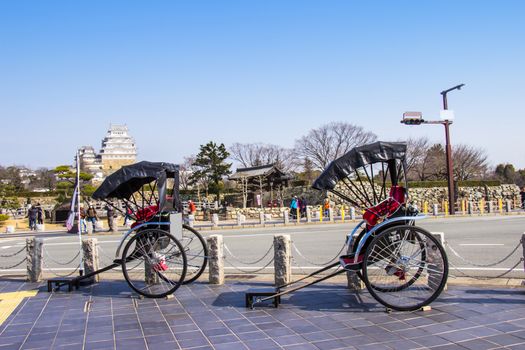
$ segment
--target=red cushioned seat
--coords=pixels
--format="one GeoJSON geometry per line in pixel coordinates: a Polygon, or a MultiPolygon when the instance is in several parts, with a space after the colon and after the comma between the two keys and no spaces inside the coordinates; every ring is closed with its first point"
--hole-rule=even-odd
{"type": "Polygon", "coordinates": [[[405,202],[405,189],[401,186],[392,186],[389,193],[389,197],[385,200],[377,204],[376,206],[365,209],[365,213],[363,214],[363,218],[367,223],[367,228],[368,230],[377,224],[390,216],[396,212],[405,202]]]}

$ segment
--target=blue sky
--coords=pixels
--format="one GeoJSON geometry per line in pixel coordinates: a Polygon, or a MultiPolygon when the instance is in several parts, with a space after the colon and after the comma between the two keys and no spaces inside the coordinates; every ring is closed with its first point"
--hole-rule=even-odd
{"type": "Polygon", "coordinates": [[[399,123],[402,113],[408,110],[422,111],[427,119],[437,119],[441,105],[440,90],[465,82],[465,89],[449,94],[449,107],[455,111],[456,119],[451,131],[452,143],[464,143],[485,148],[492,163],[510,162],[521,168],[525,167],[525,142],[522,119],[525,90],[525,41],[525,1],[137,1],[0,1],[0,71],[1,165],[51,166],[71,162],[77,147],[88,144],[98,147],[110,123],[126,123],[138,143],[140,159],[179,162],[186,156],[197,153],[199,145],[211,140],[229,145],[235,142],[262,142],[292,147],[295,140],[314,128],[331,121],[347,121],[374,132],[383,140],[396,140],[409,137],[428,136],[432,141],[443,142],[445,132],[438,126],[407,127],[399,123]]]}

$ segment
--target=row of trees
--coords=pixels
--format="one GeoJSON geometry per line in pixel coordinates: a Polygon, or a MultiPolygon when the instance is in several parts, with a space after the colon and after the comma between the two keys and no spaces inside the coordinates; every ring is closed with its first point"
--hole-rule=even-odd
{"type": "MultiPolygon", "coordinates": [[[[310,182],[331,162],[355,147],[376,141],[377,135],[358,126],[343,122],[332,122],[315,129],[310,130],[307,135],[297,139],[292,150],[277,145],[260,143],[234,143],[228,148],[223,144],[218,145],[212,142],[202,146],[198,155],[186,158],[182,168],[181,184],[183,189],[195,188],[218,194],[224,187],[223,178],[231,173],[231,164],[226,160],[234,160],[242,167],[253,167],[275,163],[283,171],[295,174],[296,178],[310,182]]],[[[454,176],[456,180],[497,179],[505,183],[516,183],[521,186],[525,183],[525,169],[516,171],[512,165],[499,164],[495,169],[489,165],[486,152],[480,148],[464,144],[453,145],[454,176]]],[[[443,145],[430,142],[426,137],[407,140],[407,172],[410,180],[421,181],[438,181],[447,179],[445,150],[443,145]]]]}
{"type": "MultiPolygon", "coordinates": [[[[201,146],[198,155],[187,157],[181,167],[181,186],[182,190],[194,189],[208,193],[214,193],[218,196],[225,186],[224,178],[231,174],[232,161],[236,162],[242,167],[252,167],[275,163],[282,171],[294,174],[298,179],[310,182],[332,161],[344,154],[354,147],[376,141],[377,135],[358,126],[344,122],[332,122],[311,130],[305,135],[297,139],[293,148],[289,149],[277,145],[260,143],[235,143],[228,147],[211,141],[201,146]]],[[[463,144],[458,144],[453,147],[454,177],[458,180],[487,179],[498,179],[505,183],[516,183],[522,187],[525,183],[525,169],[517,170],[510,164],[500,164],[493,170],[488,163],[486,153],[483,149],[463,144]]],[[[419,181],[446,180],[446,168],[445,151],[443,145],[431,143],[427,138],[408,139],[407,162],[409,179],[419,181]]],[[[9,195],[21,189],[29,190],[39,187],[64,190],[64,194],[71,189],[73,174],[67,166],[61,166],[52,170],[41,168],[30,178],[29,187],[20,176],[20,167],[0,167],[0,194],[5,199],[9,195]]],[[[87,184],[89,174],[81,174],[84,181],[84,192],[91,192],[95,189],[87,184]]]]}

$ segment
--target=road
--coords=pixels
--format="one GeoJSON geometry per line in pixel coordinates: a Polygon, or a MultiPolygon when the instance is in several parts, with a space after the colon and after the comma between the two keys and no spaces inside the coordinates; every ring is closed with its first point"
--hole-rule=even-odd
{"type": "MultiPolygon", "coordinates": [[[[217,231],[202,231],[203,236],[214,234],[222,234],[227,248],[227,272],[239,272],[234,266],[241,270],[250,271],[262,267],[268,263],[272,255],[271,250],[268,256],[253,265],[247,264],[260,258],[271,248],[274,234],[290,234],[294,245],[294,267],[296,272],[312,271],[315,266],[332,260],[343,246],[346,234],[351,231],[356,223],[322,224],[279,227],[228,229],[217,231]],[[230,251],[236,258],[232,257],[230,251]]],[[[431,218],[418,221],[418,225],[432,232],[444,232],[448,245],[464,259],[479,264],[489,264],[497,261],[509,254],[519,243],[522,235],[525,231],[525,216],[485,216],[481,217],[431,218]]],[[[45,268],[60,274],[78,265],[79,258],[75,258],[79,248],[78,236],[61,233],[38,234],[45,238],[45,268]],[[66,265],[58,264],[74,260],[66,265]]],[[[447,253],[452,267],[460,267],[460,271],[452,271],[453,275],[462,276],[463,273],[479,276],[496,276],[516,264],[522,256],[523,249],[519,247],[515,253],[505,262],[489,267],[478,267],[468,264],[457,256],[447,247],[447,253]]],[[[15,264],[23,259],[22,253],[11,258],[7,256],[25,247],[25,237],[1,237],[0,242],[0,274],[25,271],[25,264],[9,270],[4,269],[15,264]]],[[[101,265],[108,263],[115,251],[121,234],[97,236],[101,249],[101,265]]],[[[524,277],[522,264],[509,276],[516,277],[524,277]]],[[[262,271],[271,272],[272,265],[262,271]]]]}

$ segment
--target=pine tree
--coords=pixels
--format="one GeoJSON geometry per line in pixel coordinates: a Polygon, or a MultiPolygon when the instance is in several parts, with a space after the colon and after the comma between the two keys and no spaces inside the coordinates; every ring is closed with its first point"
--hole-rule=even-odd
{"type": "Polygon", "coordinates": [[[223,162],[229,157],[229,155],[224,144],[217,145],[217,144],[211,141],[205,145],[201,145],[199,153],[197,155],[193,165],[196,169],[191,176],[190,180],[195,183],[204,179],[209,185],[210,192],[215,193],[217,202],[219,199],[220,193],[223,187],[222,178],[227,175],[231,174],[230,168],[232,164],[223,162]]]}

